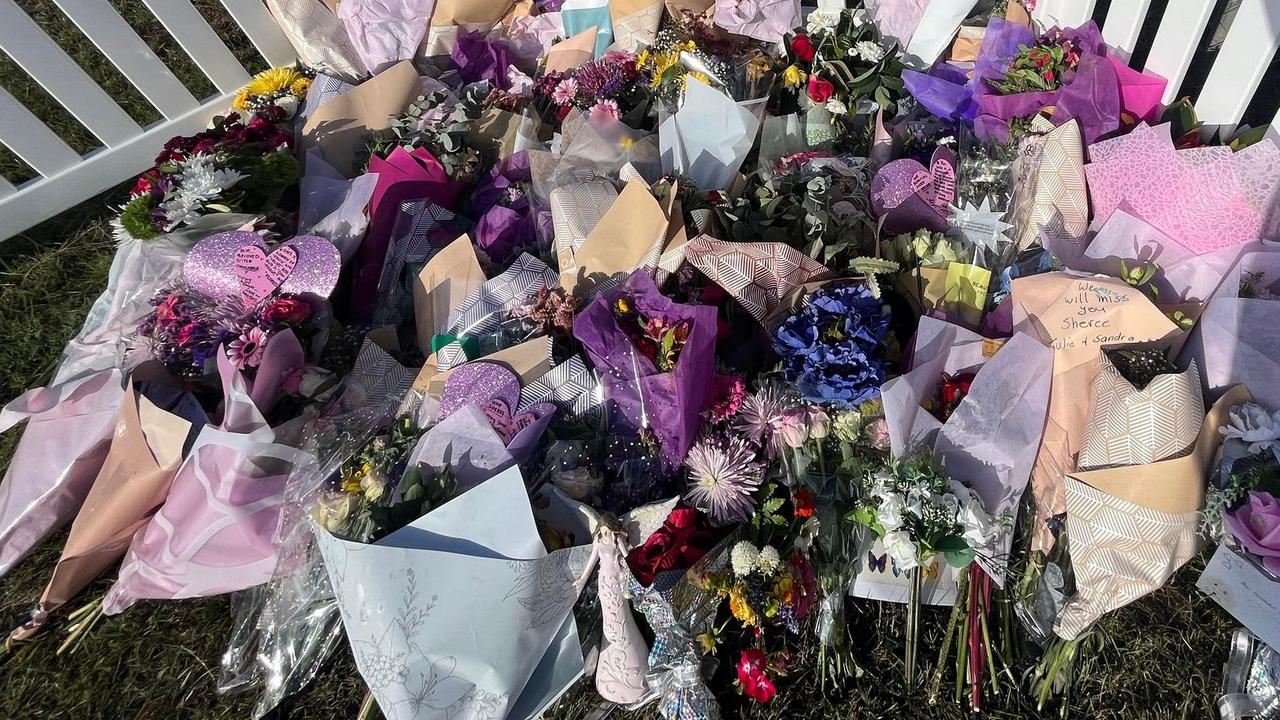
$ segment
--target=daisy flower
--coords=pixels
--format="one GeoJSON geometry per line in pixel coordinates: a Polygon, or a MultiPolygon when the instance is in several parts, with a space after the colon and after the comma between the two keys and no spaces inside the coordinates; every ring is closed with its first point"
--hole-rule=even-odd
{"type": "Polygon", "coordinates": [[[714,524],[723,526],[747,520],[756,509],[752,494],[762,483],[762,471],[756,461],[755,453],[748,443],[742,439],[703,438],[694,444],[685,460],[690,476],[690,482],[685,494],[685,501],[707,514],[714,524]]]}
{"type": "Polygon", "coordinates": [[[616,101],[612,100],[600,100],[590,110],[589,116],[592,121],[600,122],[606,119],[611,119],[615,121],[621,120],[621,113],[616,101]]]}
{"type": "Polygon", "coordinates": [[[231,342],[228,348],[228,354],[234,366],[241,370],[252,367],[256,367],[261,362],[268,339],[268,334],[259,327],[254,327],[247,332],[242,334],[235,340],[231,342]]]}

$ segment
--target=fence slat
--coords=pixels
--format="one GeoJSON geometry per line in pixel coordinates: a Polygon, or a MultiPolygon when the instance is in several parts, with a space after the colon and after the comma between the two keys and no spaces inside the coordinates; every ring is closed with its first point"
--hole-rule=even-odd
{"type": "Polygon", "coordinates": [[[1047,29],[1056,25],[1063,28],[1079,26],[1091,19],[1097,0],[1042,0],[1036,4],[1035,17],[1047,29]]]}
{"type": "Polygon", "coordinates": [[[107,146],[116,146],[141,133],[141,128],[12,0],[0,0],[0,47],[85,127],[107,146]]]}
{"type": "Polygon", "coordinates": [[[11,195],[15,192],[14,186],[4,178],[0,176],[0,198],[2,198],[11,195]]]}
{"type": "Polygon", "coordinates": [[[262,0],[222,0],[223,5],[270,66],[292,65],[297,59],[297,54],[287,38],[281,31],[262,0]]]}
{"type": "Polygon", "coordinates": [[[5,117],[5,122],[0,123],[0,141],[38,173],[46,177],[75,166],[82,160],[76,152],[4,89],[0,86],[0,117],[5,117]]]}
{"type": "Polygon", "coordinates": [[[1151,0],[1123,0],[1119,2],[1113,2],[1108,9],[1102,32],[1107,44],[1115,50],[1118,56],[1128,62],[1137,44],[1143,24],[1151,4],[1151,0]]]}
{"type": "Polygon", "coordinates": [[[1267,69],[1280,44],[1280,4],[1272,0],[1243,0],[1196,103],[1200,117],[1205,125],[1216,125],[1226,132],[1230,132],[1243,116],[1267,69]]]}
{"type": "Polygon", "coordinates": [[[237,90],[248,81],[249,77],[239,62],[206,21],[188,0],[141,0],[222,93],[230,93],[237,90]]]}
{"type": "MultiPolygon", "coordinates": [[[[212,117],[226,111],[233,97],[229,95],[216,96],[187,114],[170,121],[157,124],[122,147],[97,151],[82,158],[74,156],[69,167],[19,186],[14,194],[0,199],[0,241],[12,236],[148,169],[166,141],[174,135],[188,135],[205,128],[212,117]]],[[[10,110],[4,105],[5,95],[0,94],[0,112],[7,120],[10,110]]],[[[0,137],[12,129],[7,125],[0,125],[0,137]]]]}
{"type": "Polygon", "coordinates": [[[200,104],[118,13],[104,0],[52,0],[62,11],[165,118],[174,118],[195,108],[200,104]]]}
{"type": "Polygon", "coordinates": [[[1176,99],[1188,68],[1199,47],[1199,43],[1215,4],[1214,0],[1170,0],[1153,43],[1145,69],[1167,79],[1168,83],[1162,100],[1166,105],[1176,99]]]}

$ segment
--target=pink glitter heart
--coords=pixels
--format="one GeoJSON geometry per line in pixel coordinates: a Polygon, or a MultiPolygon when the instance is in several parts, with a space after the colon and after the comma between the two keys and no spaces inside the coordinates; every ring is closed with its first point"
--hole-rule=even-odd
{"type": "MultiPolygon", "coordinates": [[[[264,258],[260,266],[268,273],[266,279],[274,281],[281,267],[268,271],[272,263],[286,264],[289,253],[281,254],[280,249],[289,248],[294,260],[291,268],[273,289],[286,294],[310,294],[328,298],[337,283],[341,267],[341,257],[336,247],[324,238],[316,236],[297,236],[280,245],[275,252],[268,254],[266,243],[255,232],[233,231],[214,234],[203,239],[192,248],[184,264],[184,277],[193,289],[209,297],[223,299],[240,296],[255,304],[249,294],[245,294],[241,275],[237,266],[237,258],[242,248],[255,248],[264,258]]],[[[245,261],[250,258],[246,250],[245,261]]]]}
{"type": "Polygon", "coordinates": [[[505,366],[490,362],[467,362],[452,371],[441,393],[439,412],[439,419],[443,420],[462,407],[473,404],[487,410],[487,404],[494,399],[501,402],[509,409],[506,415],[510,416],[509,408],[519,405],[520,383],[518,376],[505,366]]]}
{"type": "Polygon", "coordinates": [[[483,405],[482,409],[491,425],[505,444],[510,445],[513,440],[520,432],[534,424],[549,412],[554,412],[554,405],[544,403],[533,406],[527,411],[513,415],[508,405],[504,400],[497,398],[492,398],[483,405]]]}
{"type": "Polygon", "coordinates": [[[252,245],[246,245],[238,249],[234,259],[236,275],[240,284],[242,296],[249,305],[256,305],[269,296],[287,279],[294,269],[298,261],[297,251],[291,247],[286,246],[278,248],[269,255],[265,254],[262,248],[252,245]]]}
{"type": "Polygon", "coordinates": [[[929,169],[913,159],[905,158],[886,163],[872,179],[871,196],[873,210],[878,217],[882,218],[885,231],[891,234],[901,234],[924,228],[940,232],[947,231],[950,205],[955,201],[956,171],[955,153],[941,146],[934,152],[929,169]]]}

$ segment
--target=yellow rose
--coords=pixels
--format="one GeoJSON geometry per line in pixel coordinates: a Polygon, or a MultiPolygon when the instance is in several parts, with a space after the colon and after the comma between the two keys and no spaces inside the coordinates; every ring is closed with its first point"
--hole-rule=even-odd
{"type": "Polygon", "coordinates": [[[800,88],[807,79],[805,72],[795,65],[789,65],[783,73],[783,78],[784,86],[790,89],[800,88]]]}

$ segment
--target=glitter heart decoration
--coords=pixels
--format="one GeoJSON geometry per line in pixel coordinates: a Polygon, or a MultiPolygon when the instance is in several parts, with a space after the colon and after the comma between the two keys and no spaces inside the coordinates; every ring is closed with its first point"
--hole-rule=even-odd
{"type": "Polygon", "coordinates": [[[192,248],[184,264],[184,275],[191,288],[202,294],[219,300],[239,296],[249,305],[255,305],[276,292],[287,294],[311,294],[327,298],[336,286],[341,268],[341,259],[337,248],[325,238],[307,235],[294,237],[271,250],[259,235],[244,231],[216,233],[203,239],[192,248]]]}
{"type": "Polygon", "coordinates": [[[948,226],[949,208],[955,199],[956,181],[956,155],[950,150],[941,146],[933,153],[929,169],[914,159],[904,158],[887,163],[873,176],[871,188],[872,211],[882,219],[885,231],[892,235],[907,233],[922,229],[945,232],[948,226]]]}
{"type": "Polygon", "coordinates": [[[492,398],[483,405],[482,409],[490,424],[505,444],[509,445],[521,431],[532,426],[545,416],[555,411],[555,405],[548,403],[541,403],[531,406],[524,411],[513,415],[509,406],[506,401],[498,398],[492,398]]]}
{"type": "Polygon", "coordinates": [[[256,305],[269,296],[287,279],[294,269],[298,260],[297,251],[290,247],[281,247],[267,255],[262,248],[252,245],[246,245],[237,250],[234,260],[236,276],[239,281],[241,294],[248,304],[256,305]]]}
{"type": "Polygon", "coordinates": [[[520,382],[518,376],[505,366],[496,363],[479,361],[466,363],[453,369],[446,382],[441,394],[439,408],[439,419],[443,420],[464,406],[475,404],[488,412],[488,404],[494,400],[500,401],[508,408],[507,417],[511,416],[510,409],[519,406],[520,382]]]}

